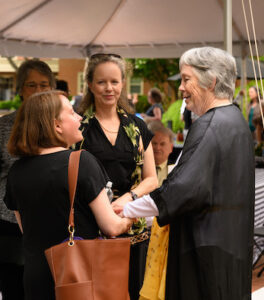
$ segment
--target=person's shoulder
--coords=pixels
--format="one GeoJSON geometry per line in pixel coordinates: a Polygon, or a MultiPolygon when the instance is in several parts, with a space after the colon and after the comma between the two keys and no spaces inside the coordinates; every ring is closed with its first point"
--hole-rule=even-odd
{"type": "Polygon", "coordinates": [[[12,157],[13,161],[12,165],[11,165],[9,170],[9,174],[11,174],[11,175],[16,173],[16,171],[22,167],[23,169],[24,167],[24,163],[25,159],[23,158],[19,158],[15,157],[17,158],[12,157]]]}
{"type": "Polygon", "coordinates": [[[147,126],[144,120],[140,118],[133,114],[128,114],[128,117],[132,120],[139,126],[145,128],[147,128],[147,126]]]}
{"type": "Polygon", "coordinates": [[[218,123],[223,123],[224,125],[236,123],[239,121],[244,121],[243,115],[242,114],[238,107],[234,105],[229,105],[225,106],[219,107],[214,110],[213,120],[218,123]]]}
{"type": "Polygon", "coordinates": [[[97,160],[95,156],[93,154],[86,150],[82,150],[81,152],[81,156],[80,158],[82,165],[84,162],[84,164],[89,166],[90,164],[90,166],[94,164],[97,164],[97,160]]]}
{"type": "Polygon", "coordinates": [[[14,122],[16,115],[16,111],[3,115],[4,116],[0,117],[0,123],[2,127],[3,125],[7,127],[11,125],[12,126],[14,122]]]}
{"type": "Polygon", "coordinates": [[[90,117],[92,116],[85,114],[87,115],[84,115],[81,121],[81,125],[82,127],[86,127],[90,126],[89,127],[95,123],[95,118],[94,116],[90,117]]]}
{"type": "Polygon", "coordinates": [[[103,165],[100,161],[100,160],[96,158],[93,154],[86,150],[82,150],[81,152],[80,163],[80,168],[82,176],[82,178],[87,178],[89,175],[93,177],[99,176],[101,179],[100,175],[101,176],[105,179],[109,178],[108,177],[106,173],[103,165]]]}
{"type": "Polygon", "coordinates": [[[2,147],[6,147],[7,142],[11,133],[12,128],[14,124],[16,115],[16,111],[9,114],[0,117],[0,143],[2,147]]]}
{"type": "Polygon", "coordinates": [[[206,140],[208,136],[212,135],[211,134],[208,130],[211,126],[213,118],[215,113],[214,110],[210,110],[203,115],[197,118],[192,124],[188,134],[187,139],[188,142],[184,144],[190,144],[188,143],[195,144],[199,144],[202,140],[206,140]]]}
{"type": "Polygon", "coordinates": [[[207,133],[212,136],[219,141],[225,139],[230,139],[234,138],[239,134],[245,134],[250,135],[249,128],[247,123],[240,110],[236,106],[232,105],[229,105],[220,107],[213,109],[210,113],[212,117],[209,124],[210,131],[207,133]]]}
{"type": "Polygon", "coordinates": [[[153,109],[156,108],[164,109],[163,108],[163,107],[162,103],[156,103],[152,105],[153,109]]]}

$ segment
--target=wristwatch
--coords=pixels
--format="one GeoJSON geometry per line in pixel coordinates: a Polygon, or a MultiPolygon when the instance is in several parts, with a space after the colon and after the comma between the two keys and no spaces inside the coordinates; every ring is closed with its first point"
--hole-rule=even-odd
{"type": "Polygon", "coordinates": [[[132,191],[130,191],[130,192],[132,199],[132,200],[136,200],[138,198],[137,194],[132,191]]]}

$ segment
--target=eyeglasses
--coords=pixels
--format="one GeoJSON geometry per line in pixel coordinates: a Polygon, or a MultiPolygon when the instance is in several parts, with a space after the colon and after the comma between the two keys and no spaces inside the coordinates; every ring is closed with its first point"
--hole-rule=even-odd
{"type": "Polygon", "coordinates": [[[38,86],[42,92],[43,91],[50,89],[50,85],[46,83],[44,83],[38,84],[33,82],[31,83],[27,83],[23,85],[25,86],[29,89],[32,90],[36,90],[38,86]]]}
{"type": "Polygon", "coordinates": [[[111,53],[98,53],[94,54],[90,56],[90,60],[93,59],[103,57],[113,57],[117,58],[122,59],[122,57],[120,55],[111,53]]]}

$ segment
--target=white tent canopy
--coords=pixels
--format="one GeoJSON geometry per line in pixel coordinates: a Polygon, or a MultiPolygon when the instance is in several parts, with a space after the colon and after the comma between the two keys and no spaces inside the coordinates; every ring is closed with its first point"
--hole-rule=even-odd
{"type": "MultiPolygon", "coordinates": [[[[255,76],[253,68],[251,59],[247,58],[246,59],[246,75],[247,79],[255,79],[255,76]]],[[[237,56],[236,60],[237,74],[237,78],[242,78],[244,74],[243,75],[243,71],[241,67],[242,63],[241,58],[238,58],[237,56]]],[[[174,81],[181,80],[181,74],[179,73],[168,78],[168,80],[174,81]]],[[[256,74],[257,79],[260,79],[260,76],[258,68],[258,64],[256,60],[254,60],[254,62],[256,74]]],[[[261,75],[263,75],[264,73],[264,63],[262,62],[260,62],[261,75]]]]}
{"type": "MultiPolygon", "coordinates": [[[[210,45],[224,48],[224,0],[205,0],[201,1],[193,0],[69,0],[1,0],[0,19],[0,54],[4,56],[12,56],[16,55],[42,57],[79,58],[84,57],[92,53],[102,51],[118,53],[126,57],[144,57],[149,58],[178,57],[187,49],[196,46],[210,45]]],[[[242,48],[247,49],[247,38],[243,15],[241,0],[232,0],[233,34],[233,54],[241,57],[242,48]]],[[[255,21],[256,32],[261,54],[264,54],[264,29],[263,22],[264,0],[252,0],[252,4],[255,21]]],[[[249,16],[248,0],[244,0],[246,4],[246,9],[249,16]]]]}

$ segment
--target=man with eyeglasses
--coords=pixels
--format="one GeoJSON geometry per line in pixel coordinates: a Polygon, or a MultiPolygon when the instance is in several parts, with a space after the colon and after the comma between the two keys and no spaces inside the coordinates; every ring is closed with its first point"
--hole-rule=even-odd
{"type": "MultiPolygon", "coordinates": [[[[17,224],[13,213],[7,209],[3,201],[5,190],[7,175],[15,159],[11,157],[7,151],[6,147],[14,121],[16,116],[16,112],[13,112],[0,118],[0,289],[2,293],[3,299],[24,300],[23,289],[23,265],[22,242],[22,237],[17,224]]],[[[34,59],[32,60],[28,60],[22,63],[17,72],[17,91],[22,101],[27,100],[32,94],[43,91],[50,90],[55,88],[55,80],[52,72],[49,66],[45,62],[34,59]]]]}

